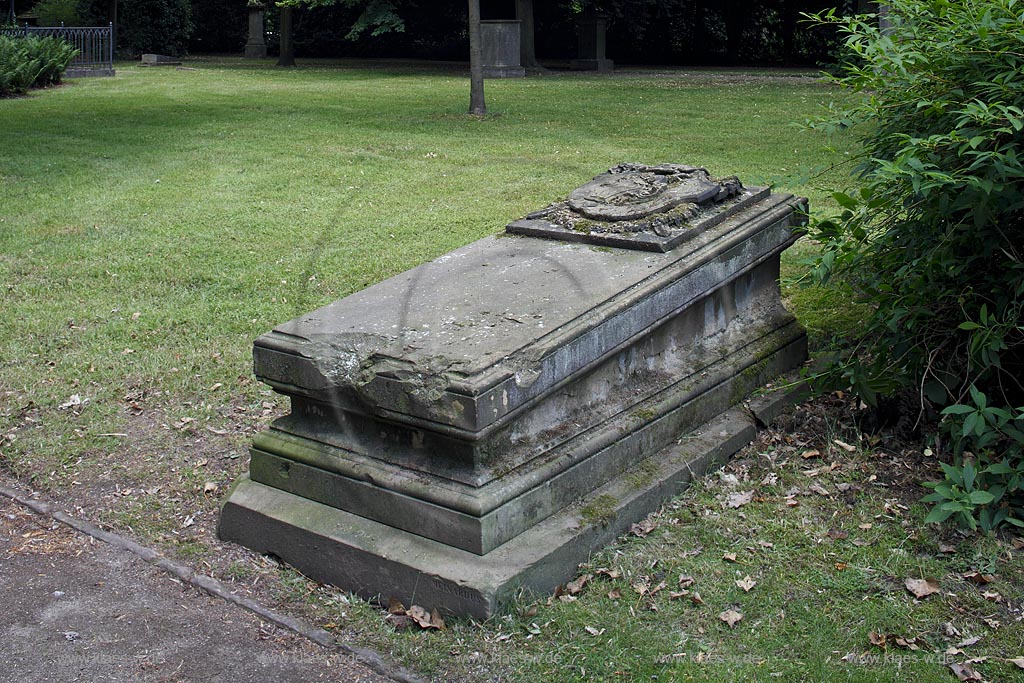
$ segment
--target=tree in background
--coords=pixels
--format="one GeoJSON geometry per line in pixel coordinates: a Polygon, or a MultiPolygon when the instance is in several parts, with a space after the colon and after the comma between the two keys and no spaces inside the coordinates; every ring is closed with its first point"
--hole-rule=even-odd
{"type": "Polygon", "coordinates": [[[469,113],[474,115],[483,116],[487,113],[484,95],[484,87],[481,40],[480,0],[468,0],[468,18],[470,42],[470,104],[469,113]]]}

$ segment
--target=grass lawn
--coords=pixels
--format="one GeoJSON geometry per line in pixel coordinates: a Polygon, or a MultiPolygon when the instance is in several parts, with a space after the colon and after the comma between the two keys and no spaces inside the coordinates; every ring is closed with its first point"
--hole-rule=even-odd
{"type": "MultiPolygon", "coordinates": [[[[995,681],[1018,673],[1004,658],[1024,655],[1022,556],[1007,538],[966,538],[922,526],[916,481],[934,464],[855,433],[846,401],[834,396],[795,414],[785,429],[767,432],[721,478],[712,476],[654,517],[655,530],[607,549],[580,573],[593,576],[580,593],[551,600],[527,596],[508,613],[483,624],[454,619],[442,632],[394,632],[380,610],[214,538],[217,505],[227,486],[245,471],[250,436],[285,410],[285,403],[251,378],[251,340],[274,325],[493,232],[621,161],[689,163],[810,196],[812,209],[829,207],[827,187],[843,184],[842,170],[801,182],[803,172],[845,159],[822,135],[793,127],[840,94],[808,78],[659,72],[593,76],[559,74],[486,84],[491,117],[468,118],[468,80],[455,68],[394,64],[319,64],[288,71],[239,61],[196,60],[182,70],[119,65],[117,78],[82,80],[0,104],[4,140],[0,154],[0,473],[90,519],[164,550],[257,596],[439,679],[493,680],[955,680],[946,662],[990,656],[973,667],[995,681]],[[905,578],[937,577],[942,592],[917,601],[904,587],[905,578]],[[749,504],[729,507],[730,493],[755,492],[749,504]],[[996,578],[980,587],[963,576],[973,570],[996,578]],[[730,609],[744,616],[731,629],[718,616],[730,609]]],[[[786,287],[786,295],[819,347],[831,334],[856,328],[858,316],[841,291],[808,292],[786,287]]],[[[786,272],[796,277],[813,246],[802,243],[785,256],[786,272]]]]}

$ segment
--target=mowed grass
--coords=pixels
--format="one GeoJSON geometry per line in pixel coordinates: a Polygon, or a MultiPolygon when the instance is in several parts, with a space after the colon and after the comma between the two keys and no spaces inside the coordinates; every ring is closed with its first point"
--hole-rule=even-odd
{"type": "MultiPolygon", "coordinates": [[[[217,504],[227,487],[246,470],[248,440],[287,406],[251,376],[251,340],[275,325],[488,234],[622,161],[690,163],[811,197],[811,206],[828,210],[828,188],[843,185],[843,171],[829,172],[809,184],[798,180],[810,169],[844,162],[847,143],[794,127],[840,94],[810,79],[720,74],[631,73],[600,77],[560,74],[486,84],[491,117],[467,117],[468,84],[459,69],[399,64],[319,64],[285,71],[262,64],[210,60],[189,62],[186,71],[119,66],[117,78],[88,80],[0,103],[4,134],[0,157],[0,465],[5,475],[86,517],[160,548],[255,595],[355,641],[391,652],[405,664],[437,679],[552,680],[945,680],[952,676],[935,652],[982,634],[966,655],[1019,656],[1020,559],[1001,539],[960,540],[954,553],[940,553],[934,532],[919,529],[918,489],[884,478],[897,468],[880,447],[812,412],[794,431],[764,435],[735,468],[736,483],[704,482],[660,513],[650,536],[624,539],[580,571],[596,576],[574,600],[527,597],[487,624],[452,619],[444,632],[393,632],[380,610],[214,538],[217,504]],[[919,638],[921,651],[890,649],[888,662],[847,656],[886,653],[869,645],[869,632],[919,638]],[[946,593],[915,601],[901,586],[905,577],[939,576],[946,593]],[[998,603],[961,577],[972,568],[997,575],[998,603]],[[691,575],[704,603],[680,596],[679,574],[691,575]],[[751,490],[758,496],[742,508],[725,505],[728,492],[751,490]],[[731,629],[717,617],[730,608],[745,616],[731,629]],[[757,584],[748,594],[734,583],[748,574],[757,584]],[[835,437],[858,446],[853,456],[833,443],[835,437]],[[835,460],[840,465],[819,475],[806,472],[835,460]],[[808,449],[819,449],[825,459],[804,462],[808,449]],[[619,573],[616,579],[594,572],[601,565],[619,573]]],[[[841,290],[805,292],[787,286],[786,296],[820,348],[831,335],[856,330],[858,313],[841,290]]],[[[802,244],[785,256],[785,272],[796,278],[814,245],[802,244]]],[[[974,665],[991,676],[1013,676],[1013,666],[996,659],[974,665]]]]}

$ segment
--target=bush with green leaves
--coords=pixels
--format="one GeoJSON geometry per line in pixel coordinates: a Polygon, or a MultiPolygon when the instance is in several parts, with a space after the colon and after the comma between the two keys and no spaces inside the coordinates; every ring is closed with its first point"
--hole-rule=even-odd
{"type": "Polygon", "coordinates": [[[76,49],[66,42],[54,37],[43,37],[14,35],[8,36],[0,35],[0,97],[22,94],[30,88],[43,87],[59,83],[64,72],[77,53],[76,49]]]}
{"type": "Polygon", "coordinates": [[[956,437],[952,464],[945,467],[946,479],[927,499],[939,504],[931,519],[954,513],[968,525],[994,526],[1023,519],[1019,479],[1003,481],[1021,469],[1022,454],[1019,422],[1024,402],[1024,326],[1021,321],[1024,285],[1024,3],[1016,0],[894,0],[888,3],[891,26],[881,27],[873,16],[841,17],[833,12],[817,15],[817,21],[838,25],[852,58],[832,80],[860,95],[853,105],[818,125],[835,128],[860,127],[862,147],[855,173],[857,190],[833,195],[843,211],[835,220],[815,221],[810,232],[824,247],[813,268],[817,282],[842,276],[874,313],[841,362],[834,363],[822,376],[833,386],[850,388],[871,405],[884,395],[911,395],[923,416],[929,407],[942,414],[943,430],[956,437]]]}

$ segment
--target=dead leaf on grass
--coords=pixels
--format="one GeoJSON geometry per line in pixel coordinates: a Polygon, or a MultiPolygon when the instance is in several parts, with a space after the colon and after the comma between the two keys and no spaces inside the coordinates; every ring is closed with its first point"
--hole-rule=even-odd
{"type": "Polygon", "coordinates": [[[695,579],[691,576],[687,575],[680,575],[678,581],[678,585],[682,588],[688,588],[695,583],[695,579]]]}
{"type": "Polygon", "coordinates": [[[828,536],[834,540],[842,540],[848,538],[849,533],[845,531],[840,529],[832,528],[827,532],[827,536],[828,536]]]}
{"type": "Polygon", "coordinates": [[[753,498],[754,493],[751,489],[750,491],[730,493],[726,499],[726,504],[728,508],[739,508],[751,502],[753,498]]]}
{"type": "Polygon", "coordinates": [[[1002,595],[996,591],[986,591],[981,594],[986,599],[998,603],[1002,601],[1002,595]]]}
{"type": "Polygon", "coordinates": [[[593,636],[599,636],[603,634],[607,630],[603,628],[599,629],[591,626],[586,626],[585,629],[586,632],[593,636]]]}
{"type": "Polygon", "coordinates": [[[851,453],[856,451],[857,447],[844,442],[838,439],[834,439],[833,443],[841,448],[846,451],[851,453]]]}
{"type": "Polygon", "coordinates": [[[1014,664],[1018,669],[1024,669],[1024,657],[1016,657],[1018,658],[1006,659],[1003,661],[1014,664]]]}
{"type": "Polygon", "coordinates": [[[978,643],[982,638],[982,636],[974,636],[964,640],[956,645],[957,648],[961,648],[968,647],[972,646],[978,643]]]}
{"type": "Polygon", "coordinates": [[[871,631],[868,635],[868,640],[871,645],[882,649],[886,649],[887,639],[886,634],[881,634],[871,631]]]}
{"type": "Polygon", "coordinates": [[[621,571],[602,567],[595,570],[595,575],[602,575],[607,577],[610,579],[616,579],[621,577],[621,571]]]}
{"type": "Polygon", "coordinates": [[[690,594],[690,599],[692,603],[698,605],[702,605],[706,603],[702,598],[699,592],[695,591],[690,594]]]}
{"type": "Polygon", "coordinates": [[[940,543],[938,547],[939,552],[943,554],[952,554],[956,552],[956,546],[940,543]]]}
{"type": "Polygon", "coordinates": [[[446,625],[436,609],[429,612],[424,608],[417,605],[412,605],[405,613],[423,629],[432,629],[443,630],[446,625]]]}
{"type": "Polygon", "coordinates": [[[807,450],[800,456],[804,459],[808,459],[817,458],[821,457],[821,454],[819,450],[807,450]]]}
{"type": "Polygon", "coordinates": [[[975,571],[970,571],[962,574],[963,578],[972,583],[979,586],[985,585],[993,582],[995,579],[994,575],[985,574],[975,571]]]}
{"type": "Polygon", "coordinates": [[[612,600],[619,600],[621,597],[621,591],[618,587],[608,592],[607,597],[612,600]]]}
{"type": "Polygon", "coordinates": [[[824,497],[828,497],[832,495],[830,491],[824,487],[816,483],[810,485],[809,490],[819,495],[824,497]]]}
{"type": "Polygon", "coordinates": [[[734,628],[737,623],[743,619],[743,615],[736,610],[730,609],[719,614],[719,619],[727,624],[730,628],[734,628]]]}
{"type": "Polygon", "coordinates": [[[743,590],[744,592],[748,592],[757,585],[751,576],[747,575],[742,579],[735,581],[736,586],[743,590]]]}
{"type": "Polygon", "coordinates": [[[722,560],[727,562],[736,563],[738,562],[737,555],[736,553],[728,552],[723,554],[722,560]]]}
{"type": "Polygon", "coordinates": [[[918,599],[922,599],[930,595],[940,591],[938,582],[934,579],[919,579],[909,578],[904,581],[906,589],[918,599]]]}
{"type": "Polygon", "coordinates": [[[584,587],[594,576],[590,574],[586,574],[573,581],[566,584],[566,591],[571,595],[577,595],[582,591],[584,587]]]}
{"type": "Polygon", "coordinates": [[[956,675],[959,681],[981,681],[983,680],[982,676],[967,663],[961,664],[957,663],[949,664],[950,670],[956,675]]]}
{"type": "Polygon", "coordinates": [[[648,517],[640,522],[632,525],[630,528],[630,532],[639,537],[643,538],[650,534],[657,526],[657,524],[652,518],[648,517]]]}

